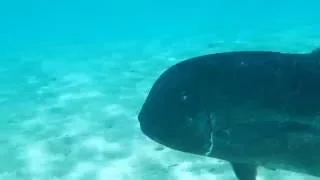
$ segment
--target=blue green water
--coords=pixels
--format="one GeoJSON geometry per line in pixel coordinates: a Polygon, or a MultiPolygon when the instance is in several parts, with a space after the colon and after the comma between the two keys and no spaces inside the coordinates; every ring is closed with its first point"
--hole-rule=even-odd
{"type": "MultiPolygon", "coordinates": [[[[89,1],[33,0],[29,1],[13,0],[0,2],[0,143],[0,180],[104,180],[200,180],[213,179],[230,180],[234,178],[228,164],[214,159],[205,159],[173,151],[166,148],[162,150],[154,143],[144,137],[139,129],[136,116],[146,94],[157,76],[167,67],[185,58],[206,53],[230,50],[261,49],[302,52],[308,51],[320,46],[320,1],[307,1],[244,0],[240,1],[230,0],[171,1],[167,0],[157,1],[105,1],[95,0],[89,1]]],[[[259,179],[316,179],[291,172],[273,171],[262,169],[259,179]]]]}

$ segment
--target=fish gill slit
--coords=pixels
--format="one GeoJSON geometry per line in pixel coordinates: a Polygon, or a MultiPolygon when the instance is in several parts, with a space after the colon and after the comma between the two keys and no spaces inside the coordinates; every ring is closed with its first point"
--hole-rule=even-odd
{"type": "Polygon", "coordinates": [[[207,156],[211,155],[213,151],[213,145],[214,133],[213,128],[215,117],[214,119],[214,114],[210,113],[209,118],[208,116],[210,128],[210,134],[209,145],[210,145],[208,149],[205,154],[207,156]]]}
{"type": "Polygon", "coordinates": [[[210,145],[207,152],[204,154],[207,156],[211,155],[213,150],[213,133],[211,130],[210,135],[210,145]]]}

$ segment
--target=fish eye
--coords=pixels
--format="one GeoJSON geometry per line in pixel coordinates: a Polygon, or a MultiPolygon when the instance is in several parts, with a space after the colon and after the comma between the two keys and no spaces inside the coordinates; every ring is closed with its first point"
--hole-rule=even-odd
{"type": "Polygon", "coordinates": [[[182,101],[186,101],[188,98],[188,96],[186,91],[183,91],[180,96],[180,97],[182,101]]]}

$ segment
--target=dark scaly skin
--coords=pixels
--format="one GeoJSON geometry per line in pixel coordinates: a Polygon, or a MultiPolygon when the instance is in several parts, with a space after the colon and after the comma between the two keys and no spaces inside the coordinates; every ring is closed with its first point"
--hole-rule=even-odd
{"type": "Polygon", "coordinates": [[[142,131],[149,137],[157,142],[176,150],[196,154],[209,156],[229,161],[233,166],[235,173],[240,180],[255,179],[257,166],[262,166],[274,169],[283,169],[320,177],[320,122],[319,118],[320,106],[320,54],[317,50],[312,53],[300,54],[263,51],[253,51],[218,53],[192,58],[181,62],[171,67],[160,76],[151,89],[138,117],[142,131]]]}

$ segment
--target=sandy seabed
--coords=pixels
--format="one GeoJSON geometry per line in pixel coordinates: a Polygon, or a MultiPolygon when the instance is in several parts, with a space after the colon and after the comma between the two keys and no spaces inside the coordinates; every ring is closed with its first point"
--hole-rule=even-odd
{"type": "MultiPolygon", "coordinates": [[[[0,179],[7,180],[118,180],[231,180],[235,178],[228,163],[217,159],[196,156],[175,151],[161,146],[150,140],[141,133],[136,116],[150,87],[161,72],[171,65],[186,58],[207,53],[232,50],[259,49],[306,52],[315,47],[320,38],[311,37],[304,40],[294,40],[298,32],[285,32],[283,37],[281,33],[262,39],[238,39],[228,42],[217,39],[214,35],[178,41],[162,40],[153,40],[142,42],[132,41],[128,42],[100,44],[94,46],[99,47],[99,52],[86,49],[87,45],[63,47],[59,50],[43,53],[33,53],[23,52],[7,56],[8,62],[3,64],[0,68],[0,112],[1,116],[0,137],[0,179]],[[280,44],[278,38],[282,36],[280,44]]],[[[316,178],[290,172],[276,171],[260,168],[258,180],[292,180],[297,179],[312,180],[316,178]]]]}

